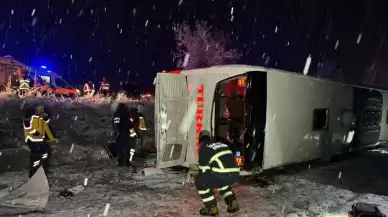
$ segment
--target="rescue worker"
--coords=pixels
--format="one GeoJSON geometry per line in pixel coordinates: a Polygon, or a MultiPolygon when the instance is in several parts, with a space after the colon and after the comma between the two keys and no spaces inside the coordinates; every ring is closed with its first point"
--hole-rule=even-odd
{"type": "Polygon", "coordinates": [[[9,80],[9,88],[15,91],[17,91],[19,89],[20,83],[20,79],[19,75],[15,72],[11,74],[9,80]]]}
{"type": "Polygon", "coordinates": [[[132,122],[130,121],[130,117],[128,109],[126,105],[122,103],[120,103],[117,108],[113,116],[113,126],[116,136],[116,141],[118,157],[118,167],[126,166],[130,166],[131,156],[133,157],[135,148],[131,138],[135,136],[131,131],[132,127],[132,122]]]}
{"type": "Polygon", "coordinates": [[[44,170],[47,175],[48,173],[49,165],[49,161],[51,154],[51,150],[50,145],[46,142],[53,142],[55,139],[53,134],[48,124],[50,121],[49,116],[44,110],[44,106],[37,106],[35,110],[33,107],[29,107],[25,110],[24,125],[24,129],[25,141],[28,146],[30,150],[30,154],[29,177],[31,178],[39,168],[42,164],[44,170]]]}
{"type": "Polygon", "coordinates": [[[239,206],[236,197],[231,188],[231,185],[237,183],[239,180],[239,169],[236,165],[233,153],[226,144],[218,142],[213,144],[209,131],[202,131],[199,136],[200,148],[198,158],[199,156],[199,173],[196,178],[195,185],[204,205],[204,208],[200,209],[200,214],[206,216],[214,216],[218,215],[219,211],[216,200],[212,190],[216,188],[224,199],[227,205],[227,212],[232,213],[239,211],[239,206]]]}
{"type": "Polygon", "coordinates": [[[83,93],[86,95],[94,95],[95,89],[94,83],[91,81],[89,81],[85,83],[83,87],[83,93]]]}
{"type": "Polygon", "coordinates": [[[131,121],[133,126],[133,130],[136,134],[131,141],[135,143],[135,150],[140,150],[142,147],[144,137],[143,136],[142,132],[145,132],[147,129],[146,122],[145,118],[143,114],[139,112],[137,108],[131,108],[130,111],[130,121],[131,121]]]}
{"type": "Polygon", "coordinates": [[[99,91],[100,93],[101,94],[105,96],[109,96],[110,92],[110,85],[106,78],[107,77],[103,77],[99,91]]]}
{"type": "Polygon", "coordinates": [[[19,95],[22,96],[26,94],[30,89],[30,80],[27,74],[28,73],[21,73],[21,76],[19,80],[19,95]]]}

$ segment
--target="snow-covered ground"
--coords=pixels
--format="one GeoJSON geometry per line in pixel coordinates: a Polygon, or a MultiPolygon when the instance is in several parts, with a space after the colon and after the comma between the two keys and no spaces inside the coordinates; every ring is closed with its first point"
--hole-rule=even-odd
{"type": "MultiPolygon", "coordinates": [[[[107,216],[121,217],[128,216],[134,217],[141,216],[180,216],[184,217],[195,216],[202,205],[193,185],[188,179],[187,174],[162,174],[145,177],[138,173],[132,173],[126,168],[117,168],[114,162],[108,160],[94,161],[81,160],[64,164],[57,164],[53,166],[53,173],[48,176],[50,184],[50,198],[46,213],[27,214],[22,216],[62,217],[95,216],[102,216],[107,203],[111,205],[107,216]],[[64,189],[84,182],[84,178],[88,178],[88,185],[86,190],[74,197],[62,198],[58,196],[59,192],[64,189]]],[[[388,182],[388,154],[382,149],[351,157],[341,161],[317,167],[313,165],[300,170],[287,170],[279,175],[272,177],[269,186],[263,187],[253,184],[236,186],[235,191],[238,196],[242,210],[237,214],[230,215],[225,212],[226,207],[219,197],[218,198],[222,212],[221,216],[277,216],[281,217],[304,216],[320,216],[324,217],[333,216],[344,216],[354,202],[365,202],[378,204],[382,212],[388,213],[388,190],[386,186],[388,182]]],[[[16,186],[27,179],[27,171],[9,172],[0,175],[0,184],[16,186]]]]}
{"type": "MultiPolygon", "coordinates": [[[[117,168],[114,161],[108,160],[103,152],[102,145],[110,139],[111,128],[110,123],[111,110],[109,104],[98,106],[84,106],[91,103],[76,104],[68,101],[59,103],[46,103],[53,117],[52,126],[60,141],[54,147],[52,174],[48,175],[50,186],[50,199],[45,213],[33,213],[21,216],[64,217],[102,216],[107,204],[111,204],[108,215],[113,217],[162,216],[186,217],[195,216],[202,205],[191,180],[184,173],[155,175],[146,177],[123,168],[117,168]],[[85,178],[89,178],[87,189],[78,195],[68,198],[62,198],[57,195],[61,190],[83,183],[85,178]]],[[[270,185],[262,188],[256,184],[235,186],[235,191],[238,196],[242,210],[238,214],[230,215],[225,213],[226,207],[218,196],[222,212],[221,216],[277,216],[281,217],[314,216],[326,217],[331,216],[343,217],[354,202],[366,202],[378,204],[382,211],[388,215],[388,153],[381,149],[318,167],[311,165],[299,166],[297,170],[291,169],[269,178],[270,185]]],[[[0,188],[6,186],[17,186],[27,180],[27,171],[14,171],[22,168],[27,168],[28,152],[20,148],[23,144],[23,136],[20,105],[23,100],[8,100],[0,102],[0,154],[0,188]]],[[[152,104],[145,111],[146,117],[153,118],[152,104]]],[[[154,144],[150,135],[149,144],[154,144]]]]}

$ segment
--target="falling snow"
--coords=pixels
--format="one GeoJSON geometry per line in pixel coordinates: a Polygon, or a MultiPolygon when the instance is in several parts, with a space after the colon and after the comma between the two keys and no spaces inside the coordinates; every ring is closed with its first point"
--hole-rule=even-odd
{"type": "MultiPolygon", "coordinates": [[[[383,3],[377,2],[370,3],[367,13],[359,13],[366,10],[362,3],[346,6],[347,19],[330,13],[326,15],[324,23],[320,24],[321,17],[311,12],[313,8],[318,7],[315,3],[303,1],[291,7],[278,5],[272,7],[272,3],[262,5],[254,1],[240,3],[233,1],[223,3],[213,0],[193,4],[189,1],[178,0],[173,5],[155,0],[138,7],[128,1],[90,3],[71,0],[58,2],[49,0],[30,5],[22,4],[18,1],[7,1],[0,9],[0,14],[9,14],[0,21],[0,55],[10,54],[19,60],[29,63],[40,61],[50,62],[53,67],[76,85],[83,82],[86,78],[96,80],[105,74],[115,82],[126,77],[138,76],[139,82],[151,86],[155,72],[174,67],[184,59],[172,57],[177,46],[174,42],[173,25],[185,22],[193,23],[201,20],[211,23],[212,30],[224,31],[232,42],[230,48],[238,49],[242,58],[237,62],[245,64],[261,65],[302,72],[304,67],[303,63],[310,52],[314,59],[310,67],[313,72],[325,58],[338,63],[347,78],[360,82],[366,72],[363,65],[374,63],[374,70],[379,78],[384,75],[379,73],[383,63],[380,56],[387,47],[378,45],[385,34],[381,29],[385,29],[386,22],[375,22],[376,18],[385,14],[383,3]],[[113,77],[111,72],[118,68],[123,69],[119,76],[113,77]],[[268,53],[267,58],[256,58],[262,53],[268,53]],[[350,58],[339,61],[336,59],[345,55],[350,58]],[[361,56],[357,62],[350,55],[361,56]],[[93,64],[87,64],[89,59],[93,56],[93,64]],[[127,76],[126,71],[138,71],[127,76]],[[351,9],[358,12],[351,14],[351,9]],[[338,55],[332,53],[334,48],[338,55]],[[364,45],[370,48],[366,51],[364,45]],[[289,62],[289,56],[294,60],[289,62]],[[360,71],[354,72],[358,67],[360,71]],[[129,16],[128,11],[133,12],[129,16]],[[138,62],[142,63],[140,68],[138,62]]],[[[336,2],[332,4],[324,3],[319,7],[329,7],[327,11],[337,11],[334,7],[343,8],[340,3],[336,2]]]]}
{"type": "MultiPolygon", "coordinates": [[[[53,169],[53,174],[49,175],[50,188],[53,193],[59,191],[66,187],[72,187],[76,183],[82,182],[86,189],[72,198],[62,198],[52,193],[47,209],[50,211],[39,215],[45,217],[86,216],[166,216],[197,217],[197,212],[202,206],[192,180],[186,173],[166,173],[144,176],[140,173],[131,173],[125,170],[118,172],[116,166],[107,162],[94,162],[79,161],[66,164],[56,165],[53,169]]],[[[388,213],[388,192],[385,185],[388,178],[384,171],[388,168],[384,165],[372,171],[370,166],[376,163],[383,162],[387,156],[385,149],[379,149],[367,153],[361,157],[317,167],[309,166],[309,170],[302,169],[298,171],[291,170],[283,175],[277,175],[267,180],[261,181],[270,182],[268,186],[260,187],[256,185],[238,185],[234,188],[241,205],[241,212],[235,215],[252,217],[263,216],[338,216],[345,215],[353,203],[360,202],[365,202],[377,204],[383,213],[388,213]],[[379,181],[373,177],[380,174],[379,181]],[[341,179],[332,178],[341,175],[341,179]]],[[[17,186],[25,180],[25,171],[0,174],[0,184],[12,187],[17,186]]],[[[222,215],[226,208],[221,197],[217,197],[222,215]]],[[[22,216],[33,217],[35,213],[22,216]]]]}

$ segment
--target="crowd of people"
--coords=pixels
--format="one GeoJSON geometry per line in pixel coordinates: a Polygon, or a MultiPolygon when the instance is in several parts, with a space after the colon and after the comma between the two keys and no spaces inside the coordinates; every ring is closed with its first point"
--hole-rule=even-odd
{"type": "MultiPolygon", "coordinates": [[[[103,77],[101,82],[100,83],[100,87],[98,93],[106,97],[111,95],[111,88],[110,84],[107,79],[106,77],[103,77]]],[[[94,95],[96,92],[95,86],[93,82],[89,80],[89,81],[86,82],[83,87],[83,95],[94,95]]]]}
{"type": "MultiPolygon", "coordinates": [[[[124,93],[129,97],[134,97],[138,98],[139,96],[138,87],[135,83],[131,82],[127,79],[125,80],[120,82],[119,87],[119,93],[124,93]]],[[[103,77],[100,83],[100,87],[98,91],[99,94],[103,96],[110,96],[112,93],[111,86],[106,77],[103,77]]],[[[95,84],[91,81],[90,80],[86,82],[85,81],[83,88],[83,94],[86,95],[94,95],[98,92],[96,92],[95,84]]]]}

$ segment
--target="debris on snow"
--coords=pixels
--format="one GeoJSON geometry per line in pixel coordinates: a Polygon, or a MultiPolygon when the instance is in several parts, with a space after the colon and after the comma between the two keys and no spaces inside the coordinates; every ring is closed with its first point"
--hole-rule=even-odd
{"type": "Polygon", "coordinates": [[[84,180],[84,184],[82,185],[87,186],[88,182],[88,178],[85,178],[84,180]]]}
{"type": "Polygon", "coordinates": [[[110,203],[107,203],[104,210],[103,215],[103,216],[107,216],[109,211],[110,205],[110,203]]]}
{"type": "Polygon", "coordinates": [[[149,168],[145,168],[140,171],[142,175],[146,176],[150,176],[159,174],[163,174],[164,173],[163,170],[162,170],[158,168],[147,167],[149,168]]]}

